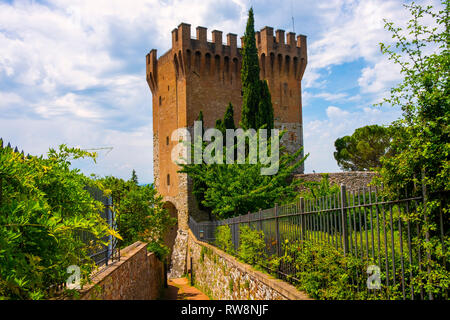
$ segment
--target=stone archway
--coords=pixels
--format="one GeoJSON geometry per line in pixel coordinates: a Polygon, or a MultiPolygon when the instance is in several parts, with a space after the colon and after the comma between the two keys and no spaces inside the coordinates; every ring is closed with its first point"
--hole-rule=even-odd
{"type": "Polygon", "coordinates": [[[168,201],[164,203],[163,208],[169,211],[170,216],[176,219],[177,219],[177,220],[176,224],[169,229],[164,236],[164,241],[165,245],[169,248],[170,252],[169,253],[169,258],[172,254],[174,245],[177,234],[178,229],[178,211],[176,207],[172,202],[168,201]]]}

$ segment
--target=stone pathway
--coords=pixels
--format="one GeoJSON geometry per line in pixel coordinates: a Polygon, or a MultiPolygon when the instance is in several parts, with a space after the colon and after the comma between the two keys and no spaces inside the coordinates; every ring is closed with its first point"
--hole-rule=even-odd
{"type": "Polygon", "coordinates": [[[168,288],[165,289],[162,300],[210,300],[206,295],[196,288],[189,285],[189,282],[187,278],[179,278],[177,279],[170,279],[168,282],[168,288]]]}

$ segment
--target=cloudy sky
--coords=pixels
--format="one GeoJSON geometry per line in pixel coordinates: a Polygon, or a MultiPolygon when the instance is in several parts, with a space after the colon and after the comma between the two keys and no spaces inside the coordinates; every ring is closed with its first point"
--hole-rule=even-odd
{"type": "MultiPolygon", "coordinates": [[[[208,27],[209,31],[216,29],[242,36],[249,7],[254,7],[257,30],[267,25],[288,31],[293,30],[292,15],[294,19],[295,32],[307,35],[309,60],[303,81],[303,103],[305,151],[311,155],[306,163],[306,172],[334,172],[339,170],[333,157],[335,139],[352,133],[354,129],[369,124],[386,124],[399,117],[401,112],[391,107],[373,107],[400,78],[399,70],[380,54],[379,43],[391,41],[391,35],[383,29],[383,17],[402,24],[408,17],[401,0],[305,0],[282,1],[262,0],[257,1],[237,0],[80,0],[16,1],[0,0],[0,137],[31,154],[45,154],[49,147],[55,147],[62,143],[87,149],[113,147],[112,151],[100,150],[97,164],[87,161],[79,161],[73,164],[85,172],[129,178],[133,167],[137,172],[141,183],[153,182],[152,163],[152,111],[151,94],[145,79],[145,54],[155,47],[161,55],[171,46],[171,30],[182,22],[190,23],[194,34],[196,26],[208,27]]],[[[423,0],[418,3],[438,5],[437,0],[423,0]]]]}

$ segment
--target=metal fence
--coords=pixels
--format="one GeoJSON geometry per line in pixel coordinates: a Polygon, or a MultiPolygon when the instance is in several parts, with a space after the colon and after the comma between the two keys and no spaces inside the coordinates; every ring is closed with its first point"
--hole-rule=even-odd
{"type": "MultiPolygon", "coordinates": [[[[90,251],[89,255],[95,262],[99,266],[104,265],[108,265],[109,261],[120,260],[120,249],[118,243],[118,239],[110,235],[102,239],[104,241],[108,241],[107,247],[102,244],[97,244],[93,235],[83,231],[79,235],[85,244],[94,248],[90,251]]],[[[103,219],[105,219],[110,227],[116,230],[117,228],[115,217],[115,213],[113,209],[111,198],[103,195],[102,191],[94,188],[87,187],[85,188],[96,201],[102,202],[104,209],[100,214],[103,219]]],[[[0,148],[8,148],[14,152],[22,154],[22,158],[28,157],[29,159],[30,155],[25,156],[23,149],[20,153],[17,145],[14,149],[9,142],[5,147],[4,144],[3,139],[0,138],[0,148]]],[[[2,186],[3,182],[0,176],[0,204],[2,199],[2,186]]]]}
{"type": "MultiPolygon", "coordinates": [[[[106,264],[107,266],[110,261],[120,260],[120,248],[118,244],[118,239],[112,236],[113,235],[109,235],[102,239],[103,241],[107,241],[108,245],[99,244],[95,246],[95,249],[91,251],[89,255],[95,262],[99,266],[106,264]]],[[[86,188],[93,198],[97,201],[102,202],[104,209],[100,214],[103,219],[107,221],[108,225],[115,230],[117,230],[117,226],[115,217],[115,213],[113,209],[112,201],[111,197],[104,196],[102,191],[94,188],[86,187],[86,188]]],[[[87,244],[96,239],[93,236],[86,232],[81,232],[80,237],[81,235],[82,240],[87,244]]]]}
{"type": "MultiPolygon", "coordinates": [[[[189,226],[196,237],[214,245],[217,226],[228,225],[231,230],[233,243],[236,251],[239,245],[239,230],[241,225],[246,224],[255,229],[264,231],[267,257],[283,257],[287,252],[287,245],[297,243],[300,251],[306,243],[331,247],[349,257],[357,258],[365,267],[355,281],[357,290],[367,290],[367,283],[361,283],[364,275],[367,280],[367,266],[374,265],[380,269],[381,287],[385,297],[389,297],[390,288],[396,287],[403,299],[418,299],[433,298],[432,293],[427,292],[422,286],[418,287],[412,279],[425,268],[425,260],[430,258],[419,243],[425,233],[428,241],[429,234],[422,229],[422,221],[418,217],[417,210],[423,203],[423,196],[393,200],[389,201],[382,198],[376,188],[366,188],[348,192],[342,185],[340,193],[311,200],[300,199],[297,203],[281,206],[220,221],[196,222],[190,217],[189,226]]],[[[292,259],[282,259],[277,270],[272,270],[282,279],[293,282],[299,281],[296,277],[299,266],[292,263],[292,259]]],[[[439,226],[442,243],[444,246],[444,225],[441,209],[439,226]]]]}

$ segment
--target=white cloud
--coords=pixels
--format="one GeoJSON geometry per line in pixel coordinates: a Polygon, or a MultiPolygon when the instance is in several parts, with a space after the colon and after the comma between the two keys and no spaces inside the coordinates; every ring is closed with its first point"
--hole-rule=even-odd
{"type": "Polygon", "coordinates": [[[321,98],[327,101],[335,101],[340,100],[344,100],[349,96],[345,93],[336,93],[320,92],[322,93],[314,94],[313,97],[317,98],[321,98]]]}
{"type": "Polygon", "coordinates": [[[360,86],[363,93],[379,93],[385,91],[385,89],[391,87],[402,80],[402,77],[400,73],[400,67],[386,59],[383,59],[376,63],[375,65],[364,68],[361,72],[361,77],[357,80],[360,86]]]}

